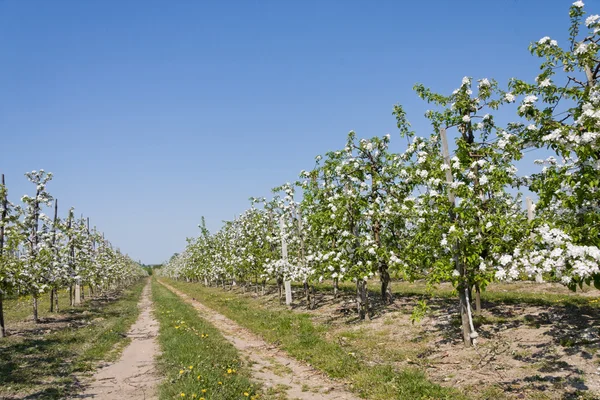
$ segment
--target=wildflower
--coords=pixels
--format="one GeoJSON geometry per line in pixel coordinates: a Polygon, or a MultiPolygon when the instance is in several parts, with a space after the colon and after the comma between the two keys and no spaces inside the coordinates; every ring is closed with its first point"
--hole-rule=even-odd
{"type": "Polygon", "coordinates": [[[185,372],[183,369],[179,371],[179,374],[183,374],[185,372]]]}
{"type": "Polygon", "coordinates": [[[249,393],[248,392],[244,392],[244,396],[248,397],[249,395],[249,393]]]}
{"type": "Polygon", "coordinates": [[[188,367],[191,371],[193,368],[193,366],[191,365],[188,367]]]}
{"type": "Polygon", "coordinates": [[[181,397],[185,397],[185,393],[182,392],[180,395],[181,397]]]}
{"type": "Polygon", "coordinates": [[[584,5],[583,1],[579,0],[571,4],[575,7],[582,8],[584,5]]]}

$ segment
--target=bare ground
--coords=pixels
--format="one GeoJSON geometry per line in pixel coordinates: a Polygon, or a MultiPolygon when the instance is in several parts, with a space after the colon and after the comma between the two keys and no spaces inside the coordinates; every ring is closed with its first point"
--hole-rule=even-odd
{"type": "Polygon", "coordinates": [[[353,400],[358,398],[347,390],[343,385],[328,378],[321,372],[289,356],[275,346],[270,345],[262,339],[226,317],[169,285],[158,281],[197,309],[201,317],[205,319],[219,329],[225,338],[231,342],[245,359],[249,360],[253,378],[267,388],[276,388],[279,392],[283,391],[289,399],[353,400]]]}
{"type": "Polygon", "coordinates": [[[159,351],[156,339],[158,332],[158,323],[152,315],[152,303],[150,297],[150,280],[149,280],[143,291],[139,305],[140,314],[137,320],[128,333],[131,342],[124,350],[120,358],[117,362],[105,365],[94,375],[94,380],[86,388],[84,392],[72,398],[79,399],[118,400],[116,399],[149,400],[157,399],[156,387],[160,379],[155,369],[155,359],[159,351]]]}

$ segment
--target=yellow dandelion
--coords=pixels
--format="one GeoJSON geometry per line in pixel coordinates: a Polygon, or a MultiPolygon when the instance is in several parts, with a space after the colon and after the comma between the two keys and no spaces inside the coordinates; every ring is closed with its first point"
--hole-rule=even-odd
{"type": "Polygon", "coordinates": [[[233,371],[230,367],[227,371],[228,374],[231,374],[233,371]]]}
{"type": "Polygon", "coordinates": [[[217,383],[220,385],[222,385],[222,382],[220,381],[217,383]]]}
{"type": "Polygon", "coordinates": [[[182,392],[180,395],[181,397],[185,397],[185,393],[182,392]]]}
{"type": "Polygon", "coordinates": [[[206,393],[207,391],[207,389],[202,389],[202,393],[206,393]]]}
{"type": "Polygon", "coordinates": [[[191,370],[193,369],[193,366],[190,365],[188,368],[191,370]]]}
{"type": "Polygon", "coordinates": [[[242,393],[244,394],[244,396],[248,397],[249,395],[249,393],[247,392],[242,393]]]}
{"type": "Polygon", "coordinates": [[[180,369],[179,374],[182,374],[186,371],[182,370],[181,370],[180,369]]]}

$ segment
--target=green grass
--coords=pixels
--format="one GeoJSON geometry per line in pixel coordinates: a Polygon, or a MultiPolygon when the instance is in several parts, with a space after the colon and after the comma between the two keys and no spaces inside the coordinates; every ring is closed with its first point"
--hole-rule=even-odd
{"type": "MultiPolygon", "coordinates": [[[[116,358],[119,350],[128,342],[125,335],[139,314],[137,306],[144,284],[141,280],[129,289],[124,290],[116,300],[92,300],[76,308],[68,308],[53,321],[54,325],[46,324],[21,323],[21,333],[0,340],[0,398],[7,399],[17,398],[62,399],[77,390],[77,375],[94,369],[98,361],[116,358]]],[[[15,324],[24,314],[17,301],[7,309],[7,319],[15,324]]]]}
{"type": "Polygon", "coordinates": [[[327,327],[323,325],[314,325],[309,315],[285,310],[271,310],[263,308],[257,301],[225,292],[220,289],[203,287],[199,284],[164,280],[174,287],[198,299],[206,305],[218,311],[272,343],[277,344],[294,357],[309,363],[332,377],[347,382],[361,396],[370,399],[463,399],[460,393],[450,388],[444,388],[427,380],[424,374],[417,369],[395,370],[391,365],[381,365],[369,366],[357,352],[349,352],[336,343],[326,340],[324,336],[327,327]]]}
{"type": "MultiPolygon", "coordinates": [[[[14,298],[4,299],[4,309],[6,326],[10,331],[12,323],[21,321],[32,318],[33,313],[32,308],[32,299],[30,295],[14,298]]],[[[46,293],[38,298],[38,314],[39,318],[45,318],[53,314],[49,312],[50,302],[50,293],[46,293]]],[[[61,289],[59,292],[59,311],[66,311],[71,309],[69,302],[69,294],[68,289],[61,289]]]]}
{"type": "Polygon", "coordinates": [[[161,399],[183,398],[188,399],[218,399],[229,400],[254,398],[259,388],[250,381],[250,372],[243,364],[235,347],[224,338],[216,328],[198,316],[198,312],[191,306],[183,302],[180,298],[153,280],[152,290],[156,316],[160,324],[159,339],[162,354],[159,358],[158,368],[165,378],[159,389],[161,399]]]}

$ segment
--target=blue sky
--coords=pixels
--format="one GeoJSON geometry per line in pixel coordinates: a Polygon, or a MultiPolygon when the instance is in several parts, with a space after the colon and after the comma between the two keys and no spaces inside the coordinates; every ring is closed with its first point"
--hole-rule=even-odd
{"type": "MultiPolygon", "coordinates": [[[[412,87],[417,81],[445,94],[458,87],[463,76],[495,78],[503,85],[512,75],[532,81],[537,71],[537,60],[526,51],[529,43],[547,35],[565,43],[570,2],[557,0],[321,1],[153,1],[0,0],[0,171],[6,175],[11,201],[34,189],[22,174],[41,167],[56,174],[48,189],[59,201],[63,216],[69,206],[86,215],[116,245],[137,260],[147,263],[159,263],[184,247],[186,237],[196,236],[202,214],[213,231],[247,207],[249,197],[268,195],[272,187],[296,178],[300,170],[312,168],[315,155],[343,147],[348,131],[355,130],[360,138],[391,133],[393,143],[401,144],[391,111],[395,103],[403,104],[414,127],[423,136],[431,130],[422,116],[427,107],[413,92],[412,87]]],[[[598,0],[585,2],[589,13],[599,12],[598,0]]]]}

